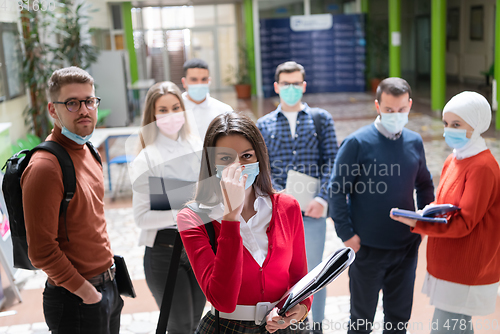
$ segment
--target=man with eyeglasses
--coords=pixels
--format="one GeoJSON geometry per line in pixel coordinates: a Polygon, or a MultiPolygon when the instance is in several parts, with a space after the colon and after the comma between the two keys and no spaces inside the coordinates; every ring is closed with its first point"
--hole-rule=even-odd
{"type": "MultiPolygon", "coordinates": [[[[286,189],[288,172],[296,171],[320,180],[320,190],[306,207],[302,207],[308,267],[309,271],[322,261],[326,232],[326,218],[323,214],[327,207],[328,200],[327,187],[330,175],[338,148],[332,116],[326,111],[319,108],[312,108],[302,101],[302,95],[306,90],[305,71],[303,66],[293,61],[289,61],[279,65],[275,71],[274,89],[281,99],[277,109],[259,119],[257,123],[266,143],[270,159],[273,187],[278,190],[286,189]]],[[[313,329],[310,333],[322,333],[321,323],[324,318],[324,314],[326,298],[326,288],[316,294],[312,305],[313,329]]],[[[293,185],[298,189],[307,185],[293,185]]]]}
{"type": "Polygon", "coordinates": [[[23,192],[23,204],[29,254],[32,264],[46,273],[48,277],[43,294],[43,307],[45,319],[50,331],[54,333],[86,333],[119,334],[120,315],[123,304],[114,279],[115,270],[109,237],[107,233],[103,202],[104,190],[102,167],[93,155],[91,147],[86,144],[92,135],[97,121],[97,109],[100,99],[95,95],[93,78],[85,71],[76,67],[69,67],[55,71],[48,82],[50,97],[48,105],[49,114],[54,120],[54,128],[46,140],[57,142],[67,151],[73,162],[76,179],[76,190],[68,206],[65,218],[59,213],[64,191],[62,170],[56,156],[42,149],[34,153],[21,178],[21,185],[23,192]]]}

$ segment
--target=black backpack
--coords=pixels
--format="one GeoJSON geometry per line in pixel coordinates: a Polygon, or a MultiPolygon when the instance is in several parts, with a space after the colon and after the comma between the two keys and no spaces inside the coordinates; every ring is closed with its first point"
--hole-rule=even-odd
{"type": "MultiPolygon", "coordinates": [[[[70,156],[64,148],[59,143],[52,141],[45,141],[40,144],[31,150],[23,150],[15,154],[10,158],[6,162],[2,169],[6,168],[2,188],[8,212],[13,248],[14,267],[24,269],[33,270],[37,269],[32,264],[28,256],[28,249],[22,199],[22,190],[20,184],[21,177],[29,162],[33,154],[39,150],[45,150],[56,156],[61,167],[63,176],[64,196],[61,203],[59,216],[63,216],[63,220],[66,228],[66,237],[69,242],[66,223],[66,212],[70,201],[73,197],[76,187],[76,177],[73,163],[70,156]]],[[[91,143],[87,141],[87,145],[95,159],[102,165],[100,155],[91,143]]]]}

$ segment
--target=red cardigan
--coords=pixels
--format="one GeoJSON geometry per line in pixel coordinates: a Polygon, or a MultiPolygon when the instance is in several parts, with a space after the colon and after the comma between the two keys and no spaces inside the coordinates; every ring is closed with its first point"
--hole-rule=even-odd
{"type": "MultiPolygon", "coordinates": [[[[213,222],[217,242],[217,255],[213,254],[208,235],[199,216],[189,209],[182,209],[177,216],[177,220],[183,243],[197,279],[208,301],[219,311],[229,313],[234,311],[237,305],[255,305],[259,302],[274,302],[280,299],[284,293],[307,273],[307,268],[303,222],[299,205],[293,197],[283,194],[276,194],[271,197],[273,210],[272,217],[267,230],[268,242],[268,254],[261,268],[249,252],[243,245],[240,233],[240,222],[231,221],[213,222]]],[[[312,296],[303,302],[309,309],[312,302],[312,296]]]]}
{"type": "Polygon", "coordinates": [[[452,153],[445,162],[437,192],[435,204],[444,204],[449,203],[459,206],[461,210],[450,218],[447,224],[418,222],[413,232],[428,235],[427,256],[427,269],[430,274],[437,278],[448,281],[468,285],[483,285],[495,283],[500,280],[500,170],[497,162],[488,149],[472,157],[461,160],[457,160],[452,153]]]}

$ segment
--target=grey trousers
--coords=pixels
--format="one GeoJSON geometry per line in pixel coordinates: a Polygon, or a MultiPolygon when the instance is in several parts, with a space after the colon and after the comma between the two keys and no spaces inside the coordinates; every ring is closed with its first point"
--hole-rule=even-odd
{"type": "Polygon", "coordinates": [[[448,312],[437,308],[436,307],[431,325],[431,334],[474,334],[473,325],[471,320],[471,316],[460,314],[448,312]]]}

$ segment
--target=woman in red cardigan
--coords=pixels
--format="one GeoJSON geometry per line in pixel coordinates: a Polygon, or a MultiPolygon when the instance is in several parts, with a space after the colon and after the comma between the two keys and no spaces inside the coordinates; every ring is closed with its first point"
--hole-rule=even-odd
{"type": "Polygon", "coordinates": [[[214,333],[217,323],[215,319],[216,309],[219,313],[221,333],[301,333],[304,326],[298,326],[297,322],[305,320],[313,298],[307,299],[290,310],[282,319],[274,306],[284,293],[307,273],[307,267],[303,225],[300,208],[296,200],[287,194],[276,194],[271,185],[269,160],[263,137],[251,119],[239,113],[226,113],[215,118],[210,125],[205,138],[200,175],[195,201],[200,210],[206,211],[214,226],[216,241],[216,255],[211,247],[208,234],[199,215],[187,207],[178,213],[177,220],[183,243],[197,279],[205,295],[214,307],[202,319],[196,333],[214,333]]]}
{"type": "Polygon", "coordinates": [[[447,224],[421,222],[391,215],[392,218],[413,227],[413,232],[428,235],[427,254],[427,272],[423,290],[430,298],[430,302],[435,308],[432,333],[473,333],[472,316],[494,313],[500,277],[500,167],[481,136],[489,127],[491,122],[491,111],[489,103],[482,95],[474,92],[462,92],[451,99],[446,105],[443,111],[444,135],[446,143],[455,150],[446,160],[442,172],[434,204],[454,204],[462,209],[449,218],[447,224]]]}

